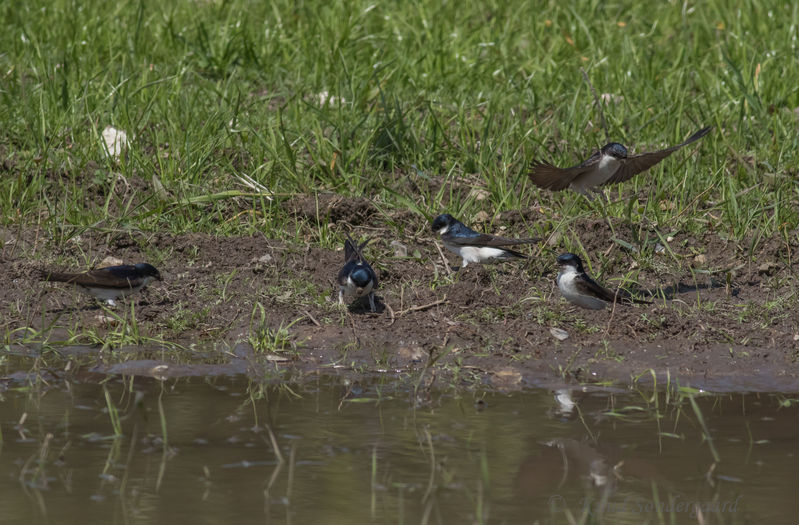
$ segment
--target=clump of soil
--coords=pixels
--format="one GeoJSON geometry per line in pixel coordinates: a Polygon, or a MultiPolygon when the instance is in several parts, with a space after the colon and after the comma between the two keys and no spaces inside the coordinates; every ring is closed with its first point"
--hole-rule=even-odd
{"type": "Polygon", "coordinates": [[[314,222],[318,221],[331,223],[346,222],[352,225],[359,225],[363,224],[378,211],[369,199],[363,197],[357,198],[345,198],[337,194],[324,194],[298,196],[284,202],[284,209],[290,213],[314,222]]]}

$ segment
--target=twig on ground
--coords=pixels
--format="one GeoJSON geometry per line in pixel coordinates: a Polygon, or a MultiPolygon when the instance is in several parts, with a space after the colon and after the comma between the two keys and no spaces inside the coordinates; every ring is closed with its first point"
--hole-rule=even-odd
{"type": "Polygon", "coordinates": [[[617,290],[614,299],[612,306],[611,314],[605,329],[605,336],[609,335],[610,328],[615,314],[616,307],[618,303],[616,299],[619,297],[619,290],[617,290]]]}
{"type": "Polygon", "coordinates": [[[390,322],[389,326],[393,325],[396,319],[395,320],[395,315],[393,310],[389,304],[385,302],[384,303],[384,304],[390,315],[390,322]]]}
{"type": "Polygon", "coordinates": [[[440,256],[448,275],[452,275],[452,271],[444,254],[441,248],[437,242],[433,242],[440,256]]]}
{"type": "Polygon", "coordinates": [[[306,310],[302,310],[302,312],[312,323],[318,327],[321,327],[321,325],[315,318],[311,313],[306,310]]]}
{"type": "Polygon", "coordinates": [[[445,303],[447,301],[447,297],[445,295],[443,298],[428,304],[416,306],[413,306],[407,309],[401,311],[396,314],[397,318],[405,314],[412,312],[424,310],[431,307],[441,304],[445,303]]]}

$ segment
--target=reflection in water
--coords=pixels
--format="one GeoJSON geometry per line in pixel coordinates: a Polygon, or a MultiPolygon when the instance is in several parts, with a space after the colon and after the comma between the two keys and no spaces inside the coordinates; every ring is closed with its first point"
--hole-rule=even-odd
{"type": "Polygon", "coordinates": [[[10,381],[1,384],[0,511],[4,523],[217,523],[221,522],[358,523],[527,523],[578,522],[637,523],[646,522],[709,523],[778,522],[798,511],[793,491],[797,461],[795,451],[799,427],[795,406],[781,398],[763,395],[698,396],[692,401],[679,393],[652,395],[600,391],[449,394],[438,392],[421,409],[412,389],[401,388],[394,379],[353,385],[333,377],[312,384],[273,386],[221,378],[160,381],[114,377],[103,384],[74,382],[31,385],[10,381]]]}

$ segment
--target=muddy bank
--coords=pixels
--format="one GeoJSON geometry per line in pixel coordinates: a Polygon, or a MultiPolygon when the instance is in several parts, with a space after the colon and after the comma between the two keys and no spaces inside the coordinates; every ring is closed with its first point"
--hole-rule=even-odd
{"type": "MultiPolygon", "coordinates": [[[[710,233],[701,238],[676,234],[663,238],[651,232],[634,231],[618,220],[611,235],[603,221],[589,220],[574,227],[591,258],[591,272],[606,284],[617,285],[626,276],[625,287],[654,295],[652,305],[621,306],[600,312],[577,309],[561,299],[554,284],[556,255],[562,251],[570,234],[556,235],[527,250],[533,257],[523,263],[469,267],[450,276],[424,223],[410,222],[402,242],[409,256],[398,256],[391,234],[359,223],[370,217],[368,204],[357,202],[351,218],[344,211],[331,228],[372,240],[366,252],[380,277],[379,313],[373,314],[360,307],[341,309],[335,304],[334,279],[343,257],[342,250],[325,249],[313,244],[287,244],[261,236],[222,238],[199,234],[145,234],[83,235],[56,253],[33,231],[4,231],[3,264],[7,270],[0,275],[2,324],[7,344],[29,340],[113,345],[156,340],[182,344],[156,356],[159,362],[176,365],[219,364],[242,358],[231,351],[237,347],[257,356],[278,356],[269,365],[309,370],[343,368],[364,372],[417,370],[431,364],[435,372],[512,389],[539,382],[550,376],[583,381],[627,379],[653,368],[663,381],[668,375],[689,382],[756,390],[798,390],[799,316],[794,314],[797,305],[795,252],[799,246],[797,236],[736,245],[710,233]],[[158,265],[165,280],[135,297],[135,333],[130,326],[130,305],[117,307],[122,326],[80,294],[62,286],[36,282],[33,270],[88,259],[99,261],[109,254],[130,262],[147,260],[158,265]],[[552,328],[565,330],[569,337],[562,341],[553,336],[552,328]],[[201,352],[185,348],[212,348],[201,352]]],[[[517,211],[503,218],[508,233],[525,236],[526,214],[517,211]]],[[[104,354],[111,373],[115,362],[152,358],[135,352],[104,354]]],[[[451,266],[460,262],[445,252],[451,266]]]]}

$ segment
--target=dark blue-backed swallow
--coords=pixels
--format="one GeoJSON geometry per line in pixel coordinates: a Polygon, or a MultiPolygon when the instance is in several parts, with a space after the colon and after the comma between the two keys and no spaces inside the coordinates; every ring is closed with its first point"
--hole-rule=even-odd
{"type": "Polygon", "coordinates": [[[339,304],[351,303],[368,295],[369,304],[372,312],[376,312],[374,293],[378,285],[377,276],[361,252],[368,242],[368,240],[358,246],[348,235],[344,245],[345,263],[338,274],[337,279],[339,286],[339,304]]]}
{"type": "Polygon", "coordinates": [[[101,268],[82,273],[68,273],[41,271],[41,278],[46,281],[70,283],[99,300],[104,301],[113,306],[116,300],[139,291],[153,281],[162,279],[158,269],[147,263],[139,263],[135,265],[123,265],[101,268]]]}
{"type": "Polygon", "coordinates": [[[573,253],[565,253],[557,257],[559,268],[557,284],[562,294],[569,302],[584,308],[597,310],[604,309],[609,303],[628,303],[633,302],[643,304],[652,304],[648,301],[633,299],[628,293],[621,290],[613,291],[602,286],[592,279],[585,271],[581,259],[573,253]]]}
{"type": "Polygon", "coordinates": [[[528,258],[524,254],[506,247],[521,244],[529,244],[538,242],[538,239],[512,239],[476,232],[448,214],[442,214],[434,219],[431,227],[433,232],[439,233],[445,247],[462,258],[462,267],[466,267],[470,262],[477,263],[483,263],[495,260],[505,260],[515,258],[528,258]]]}
{"type": "Polygon", "coordinates": [[[655,165],[679,149],[696,141],[708,134],[712,127],[705,127],[694,134],[682,143],[662,150],[629,156],[627,150],[623,145],[613,142],[607,144],[582,163],[569,168],[559,168],[545,161],[534,161],[529,177],[536,186],[554,191],[561,191],[568,187],[592,200],[591,192],[601,193],[600,186],[623,182],[655,165]]]}

